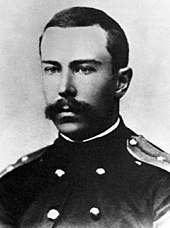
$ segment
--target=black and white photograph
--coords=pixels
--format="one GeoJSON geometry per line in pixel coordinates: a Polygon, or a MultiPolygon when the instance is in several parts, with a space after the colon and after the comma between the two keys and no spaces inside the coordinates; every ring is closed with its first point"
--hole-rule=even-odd
{"type": "Polygon", "coordinates": [[[0,0],[0,101],[1,105],[0,118],[0,228],[124,228],[170,228],[170,68],[170,2],[166,0],[107,0],[29,0],[0,0]]]}

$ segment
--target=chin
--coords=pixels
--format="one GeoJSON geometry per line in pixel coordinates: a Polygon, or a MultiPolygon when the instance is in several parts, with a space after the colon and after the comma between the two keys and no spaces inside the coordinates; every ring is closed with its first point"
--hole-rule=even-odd
{"type": "Polygon", "coordinates": [[[71,138],[79,138],[85,130],[86,126],[85,128],[84,124],[80,123],[64,123],[60,124],[56,124],[56,126],[60,133],[61,133],[71,138]]]}

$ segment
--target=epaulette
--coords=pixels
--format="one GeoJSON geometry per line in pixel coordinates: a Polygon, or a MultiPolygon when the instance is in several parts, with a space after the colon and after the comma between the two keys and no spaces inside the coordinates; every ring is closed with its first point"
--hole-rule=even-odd
{"type": "Polygon", "coordinates": [[[170,172],[170,155],[146,140],[143,136],[132,136],[130,140],[127,140],[127,149],[131,155],[140,161],[146,163],[160,168],[169,172],[170,172]]]}
{"type": "Polygon", "coordinates": [[[37,159],[41,158],[41,157],[46,151],[50,146],[46,146],[48,147],[45,147],[29,154],[25,155],[17,160],[15,163],[8,165],[5,169],[0,172],[0,178],[2,177],[13,170],[19,167],[32,162],[33,161],[35,161],[37,159]]]}

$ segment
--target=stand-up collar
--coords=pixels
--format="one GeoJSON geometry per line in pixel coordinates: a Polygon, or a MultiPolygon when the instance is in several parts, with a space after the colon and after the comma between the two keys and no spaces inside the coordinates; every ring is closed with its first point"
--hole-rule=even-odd
{"type": "Polygon", "coordinates": [[[122,119],[120,116],[120,122],[118,126],[113,130],[101,137],[98,137],[92,140],[84,142],[70,142],[60,135],[59,136],[46,154],[44,154],[44,164],[49,167],[52,172],[56,169],[59,168],[72,175],[75,173],[76,176],[83,168],[88,174],[88,171],[97,167],[103,167],[105,168],[111,166],[118,165],[122,159],[126,159],[126,140],[131,137],[132,133],[124,124],[122,119]]]}

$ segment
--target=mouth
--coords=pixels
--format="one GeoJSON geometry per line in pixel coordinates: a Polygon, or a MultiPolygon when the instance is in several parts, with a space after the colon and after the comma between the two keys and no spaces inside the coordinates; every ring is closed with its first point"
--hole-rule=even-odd
{"type": "Polygon", "coordinates": [[[70,117],[76,117],[77,115],[77,114],[71,111],[64,111],[59,113],[58,112],[58,116],[59,118],[70,117]]]}
{"type": "Polygon", "coordinates": [[[77,114],[73,109],[68,106],[70,105],[64,105],[60,111],[57,115],[59,121],[65,122],[66,120],[66,122],[69,121],[69,122],[76,119],[79,115],[78,116],[78,112],[77,114]]]}

